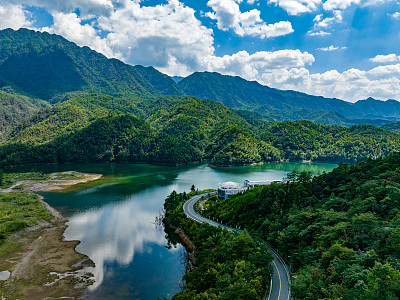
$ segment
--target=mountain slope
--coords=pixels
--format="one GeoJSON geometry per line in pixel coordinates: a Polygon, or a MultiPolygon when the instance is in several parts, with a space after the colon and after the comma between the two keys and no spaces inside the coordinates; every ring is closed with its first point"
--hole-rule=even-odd
{"type": "Polygon", "coordinates": [[[278,149],[284,151],[284,157],[291,160],[301,160],[339,162],[355,162],[363,158],[377,158],[400,150],[400,135],[369,125],[360,125],[348,127],[332,126],[327,126],[313,123],[309,121],[296,121],[292,122],[286,121],[285,122],[273,123],[270,126],[262,135],[262,139],[278,149]]]}
{"type": "Polygon", "coordinates": [[[123,96],[131,93],[143,96],[159,96],[163,94],[183,94],[172,79],[151,67],[147,68],[140,66],[133,67],[115,59],[108,59],[104,56],[86,47],[79,47],[60,36],[23,29],[16,31],[7,29],[0,31],[0,87],[9,86],[19,92],[49,101],[63,93],[76,91],[99,92],[115,96],[123,96]]]}
{"type": "Polygon", "coordinates": [[[399,120],[400,116],[400,102],[393,100],[382,101],[376,100],[372,98],[369,98],[365,100],[359,100],[352,105],[359,110],[364,112],[368,116],[384,116],[387,118],[391,118],[394,120],[399,120]]]}
{"type": "Polygon", "coordinates": [[[216,102],[184,96],[167,96],[149,101],[139,109],[131,101],[100,94],[88,94],[61,103],[53,108],[41,111],[15,129],[7,142],[0,147],[0,166],[20,164],[109,161],[163,164],[189,164],[205,160],[211,161],[213,165],[227,166],[248,164],[285,159],[297,161],[306,160],[338,162],[343,161],[354,162],[365,157],[378,157],[400,150],[400,135],[371,126],[359,126],[345,127],[320,125],[307,121],[268,123],[255,119],[256,114],[239,113],[216,102]],[[132,116],[142,114],[142,119],[132,116]]]}
{"type": "Polygon", "coordinates": [[[4,141],[8,136],[13,129],[23,120],[32,116],[39,110],[50,106],[46,102],[10,93],[4,91],[0,91],[0,142],[4,141]]]}
{"type": "Polygon", "coordinates": [[[257,107],[261,107],[265,110],[272,109],[286,110],[287,109],[300,108],[312,110],[321,110],[334,111],[348,117],[355,117],[363,114],[354,109],[351,104],[345,101],[308,95],[303,93],[291,91],[283,91],[264,86],[254,81],[248,81],[242,78],[207,72],[196,72],[182,80],[177,85],[187,94],[206,99],[218,101],[229,107],[237,109],[253,109],[257,107]]]}
{"type": "Polygon", "coordinates": [[[207,72],[196,72],[189,76],[178,82],[178,85],[186,94],[205,99],[217,101],[231,108],[238,109],[255,110],[264,114],[278,121],[287,120],[298,120],[305,119],[328,125],[343,125],[347,126],[363,123],[361,124],[381,125],[395,118],[400,119],[400,102],[394,101],[379,101],[372,99],[356,102],[355,104],[337,99],[314,96],[294,91],[285,91],[271,88],[260,84],[254,81],[248,81],[242,78],[207,72]]]}
{"type": "Polygon", "coordinates": [[[394,132],[399,134],[400,132],[400,122],[396,122],[394,123],[386,124],[380,127],[383,129],[394,132]]]}

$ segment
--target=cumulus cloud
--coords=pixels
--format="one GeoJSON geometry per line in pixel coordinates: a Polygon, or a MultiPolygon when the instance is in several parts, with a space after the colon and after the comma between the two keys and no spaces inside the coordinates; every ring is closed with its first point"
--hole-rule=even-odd
{"type": "Polygon", "coordinates": [[[164,72],[172,73],[187,74],[193,69],[201,68],[204,58],[214,54],[212,30],[202,25],[200,21],[195,17],[195,11],[176,0],[171,0],[167,4],[150,7],[144,7],[137,3],[131,2],[122,9],[117,10],[108,17],[98,17],[98,27],[109,34],[105,37],[111,47],[121,52],[125,61],[133,64],[154,65],[164,72]]]}
{"type": "Polygon", "coordinates": [[[299,14],[312,12],[316,10],[319,4],[321,4],[321,0],[269,0],[268,3],[277,5],[283,9],[290,15],[299,15],[299,14]]]}
{"type": "Polygon", "coordinates": [[[285,35],[292,33],[294,31],[290,22],[286,21],[282,21],[272,24],[267,24],[261,19],[259,10],[255,9],[242,13],[237,0],[210,0],[206,4],[213,9],[213,12],[206,13],[206,16],[217,21],[217,27],[221,30],[226,30],[233,29],[235,33],[241,36],[257,36],[263,39],[285,35]]]}
{"type": "Polygon", "coordinates": [[[50,27],[45,27],[41,30],[51,33],[55,33],[61,35],[67,39],[76,43],[81,46],[90,46],[94,50],[103,54],[110,58],[113,57],[118,58],[122,58],[120,53],[111,49],[107,40],[100,38],[98,30],[94,29],[91,25],[87,24],[81,24],[82,20],[74,13],[65,14],[61,12],[54,12],[53,14],[54,24],[50,27]]]}
{"type": "Polygon", "coordinates": [[[297,68],[312,64],[315,60],[313,55],[307,52],[302,52],[299,50],[282,50],[273,52],[262,51],[250,54],[244,50],[232,55],[226,55],[222,57],[218,57],[214,56],[209,58],[207,70],[219,72],[231,75],[239,75],[249,80],[259,80],[264,74],[275,72],[280,69],[297,68]]]}
{"type": "Polygon", "coordinates": [[[378,63],[392,63],[400,61],[400,56],[398,56],[395,54],[390,54],[388,55],[378,55],[373,58],[370,59],[371,62],[378,63]]]}
{"type": "Polygon", "coordinates": [[[325,97],[335,97],[353,102],[357,100],[372,97],[380,99],[399,99],[400,79],[400,64],[395,65],[381,66],[367,71],[355,69],[350,69],[341,73],[336,70],[332,70],[322,73],[311,73],[305,68],[284,69],[261,76],[259,81],[269,86],[284,89],[296,90],[315,95],[321,95],[325,97]]]}
{"type": "Polygon", "coordinates": [[[22,5],[15,5],[6,3],[3,5],[0,4],[0,29],[12,28],[13,29],[18,29],[22,27],[28,27],[32,24],[29,20],[30,16],[28,12],[23,9],[22,5]]]}

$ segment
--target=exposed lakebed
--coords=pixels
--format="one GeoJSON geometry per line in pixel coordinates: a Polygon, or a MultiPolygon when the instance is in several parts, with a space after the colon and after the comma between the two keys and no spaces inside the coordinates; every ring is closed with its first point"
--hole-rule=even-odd
{"type": "Polygon", "coordinates": [[[197,189],[216,188],[218,183],[224,181],[242,182],[246,179],[253,180],[280,180],[296,167],[300,170],[310,171],[314,174],[329,171],[337,165],[331,164],[318,164],[272,163],[263,165],[229,168],[212,168],[207,165],[202,165],[187,167],[174,167],[143,165],[109,164],[74,165],[34,167],[34,169],[48,173],[60,171],[73,170],[81,172],[104,174],[103,178],[94,182],[81,184],[58,193],[42,193],[46,202],[61,212],[63,216],[69,218],[68,227],[65,233],[66,240],[77,240],[81,241],[76,250],[87,255],[95,262],[96,266],[92,271],[97,281],[88,291],[88,299],[114,299],[118,298],[141,299],[155,299],[159,297],[170,297],[178,291],[184,270],[183,258],[185,249],[181,246],[169,247],[163,228],[155,228],[154,219],[162,210],[164,200],[168,194],[174,190],[178,192],[188,191],[193,183],[197,189]]]}

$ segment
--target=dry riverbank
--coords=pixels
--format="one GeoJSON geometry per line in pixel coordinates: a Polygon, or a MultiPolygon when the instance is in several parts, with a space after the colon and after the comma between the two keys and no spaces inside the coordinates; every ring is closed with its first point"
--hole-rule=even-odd
{"type": "MultiPolygon", "coordinates": [[[[10,277],[6,280],[0,282],[0,297],[4,299],[48,299],[59,298],[78,299],[82,298],[86,289],[93,281],[93,276],[88,270],[95,265],[88,257],[75,251],[78,241],[63,241],[63,234],[67,226],[60,213],[43,201],[41,196],[36,195],[42,204],[52,215],[38,219],[37,224],[9,236],[0,246],[0,271],[10,270],[10,277]]],[[[8,188],[0,190],[4,201],[10,201],[7,196],[13,197],[14,201],[18,202],[18,194],[25,195],[29,192],[56,190],[64,188],[80,183],[98,179],[102,176],[98,174],[85,174],[74,172],[53,173],[46,179],[32,179],[19,181],[8,188]]]]}

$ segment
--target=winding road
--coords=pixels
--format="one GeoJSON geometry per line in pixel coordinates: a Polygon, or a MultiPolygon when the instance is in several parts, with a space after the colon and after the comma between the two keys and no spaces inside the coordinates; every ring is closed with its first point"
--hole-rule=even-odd
{"type": "MultiPolygon", "coordinates": [[[[282,260],[277,254],[268,244],[263,243],[268,247],[269,251],[273,257],[272,265],[273,269],[273,277],[271,282],[271,286],[269,294],[266,298],[268,300],[286,300],[290,299],[290,290],[289,286],[290,282],[290,278],[288,270],[285,264],[282,260]]],[[[195,203],[199,201],[203,196],[210,194],[216,194],[215,193],[207,193],[194,196],[184,203],[183,207],[185,215],[191,219],[199,223],[205,222],[213,226],[225,228],[230,231],[237,230],[221,224],[217,222],[204,217],[197,213],[194,208],[195,203]]]]}

